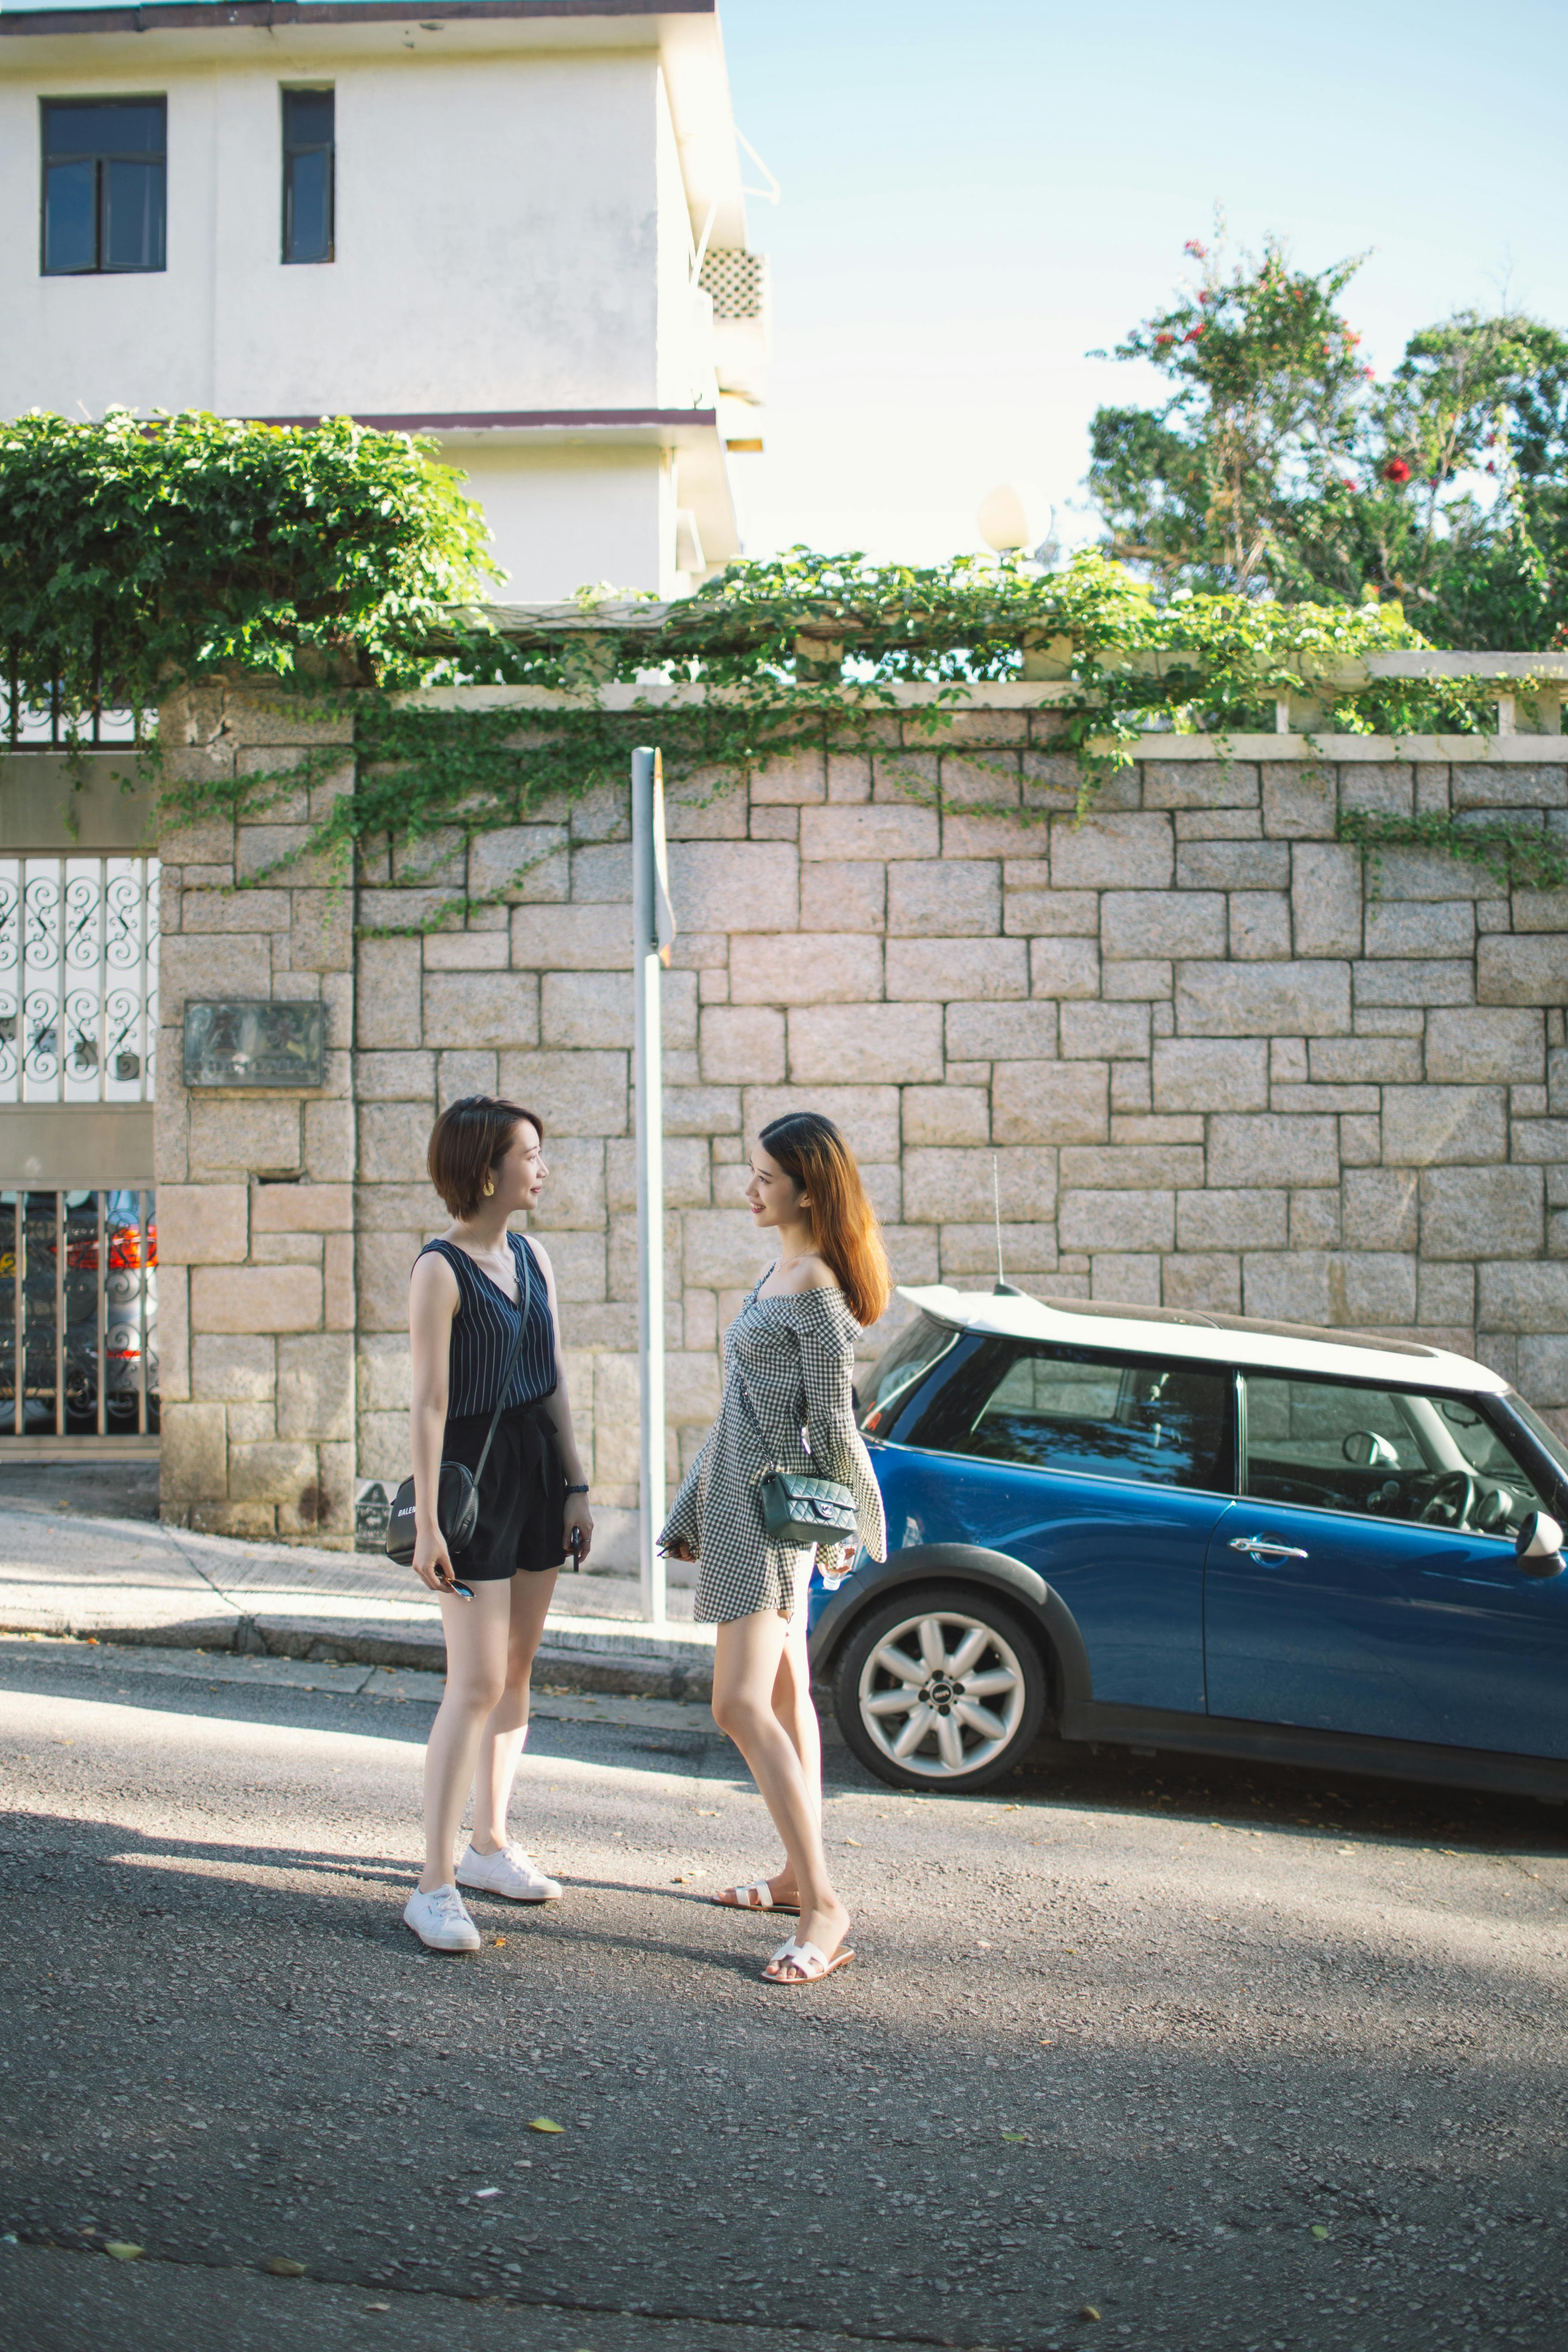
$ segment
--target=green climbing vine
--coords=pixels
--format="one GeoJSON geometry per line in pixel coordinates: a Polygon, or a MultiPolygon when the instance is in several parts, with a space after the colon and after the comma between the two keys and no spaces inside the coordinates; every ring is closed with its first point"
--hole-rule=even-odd
{"type": "MultiPolygon", "coordinates": [[[[391,839],[401,845],[399,878],[439,877],[455,849],[481,834],[547,823],[602,786],[621,784],[634,743],[657,740],[670,783],[709,794],[728,790],[772,761],[808,749],[941,748],[970,688],[1036,677],[1047,681],[1047,747],[1075,762],[1080,808],[1118,765],[1157,752],[1161,730],[1228,737],[1272,726],[1283,698],[1304,730],[1486,735],[1495,718],[1484,682],[1365,678],[1366,656],[1422,646],[1396,604],[1281,605],[1237,594],[1178,593],[1157,606],[1146,585],[1097,551],[1048,573],[1016,559],[967,557],[924,568],[793,550],[774,561],[740,563],[672,605],[593,589],[546,616],[489,608],[483,517],[424,444],[336,420],[297,431],[184,414],[142,421],[117,412],[96,425],[37,414],[0,425],[0,635],[13,713],[55,698],[68,714],[112,704],[144,718],[142,760],[173,814],[267,814],[304,786],[333,782],[279,862],[310,856],[342,877],[391,839]],[[303,698],[310,715],[350,719],[354,760],[331,744],[272,774],[193,780],[163,756],[150,716],[182,695],[261,691],[303,698]]],[[[963,750],[1012,782],[989,803],[963,803],[1031,820],[1016,752],[963,750]]],[[[901,791],[940,800],[926,762],[912,761],[901,791]]],[[[1551,858],[1535,838],[1486,854],[1551,858]]],[[[1486,831],[1465,829],[1463,856],[1478,859],[1486,831]]]]}
{"type": "Polygon", "coordinates": [[[1568,884],[1568,838],[1543,829],[1493,819],[1472,823],[1438,813],[1406,817],[1356,811],[1342,812],[1337,829],[1339,839],[1360,845],[1375,888],[1383,852],[1398,847],[1426,848],[1487,873],[1506,888],[1554,889],[1568,884]]]}

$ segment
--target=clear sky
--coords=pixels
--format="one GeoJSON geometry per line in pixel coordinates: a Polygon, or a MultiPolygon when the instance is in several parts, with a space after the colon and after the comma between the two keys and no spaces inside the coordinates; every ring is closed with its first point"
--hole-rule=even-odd
{"type": "Polygon", "coordinates": [[[1237,246],[1279,233],[1306,268],[1370,252],[1346,303],[1379,370],[1396,362],[1408,332],[1461,308],[1515,305],[1568,328],[1568,144],[1562,120],[1568,66],[1568,0],[1496,0],[1489,11],[1448,0],[721,0],[738,123],[784,184],[783,205],[752,204],[751,239],[774,261],[775,353],[763,455],[732,461],[748,551],[763,554],[795,541],[924,562],[979,545],[974,510],[990,487],[1011,481],[1042,537],[1053,506],[1067,543],[1093,534],[1080,500],[1094,406],[1157,395],[1152,371],[1088,360],[1159,303],[1185,269],[1184,241],[1208,236],[1218,205],[1237,246]]]}
{"type": "Polygon", "coordinates": [[[1568,0],[1504,0],[1482,12],[1449,0],[1189,0],[1184,7],[1137,0],[721,0],[737,120],[784,187],[782,205],[752,205],[751,240],[774,259],[775,353],[763,455],[732,461],[749,552],[765,553],[795,541],[924,562],[979,545],[974,509],[988,488],[1013,481],[1042,537],[1053,501],[1064,541],[1090,535],[1081,503],[1089,421],[1097,404],[1152,396],[1152,371],[1087,360],[1161,301],[1184,270],[1184,241],[1208,235],[1218,205],[1240,246],[1278,232],[1306,268],[1371,248],[1346,304],[1379,371],[1396,362],[1408,332],[1461,308],[1515,305],[1568,328],[1568,146],[1563,129],[1568,0]]]}

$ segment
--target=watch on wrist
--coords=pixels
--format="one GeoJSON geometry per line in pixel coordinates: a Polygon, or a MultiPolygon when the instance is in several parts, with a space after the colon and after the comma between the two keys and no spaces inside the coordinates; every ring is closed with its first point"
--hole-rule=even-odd
{"type": "Polygon", "coordinates": [[[568,1496],[575,1494],[586,1495],[591,1491],[587,1483],[582,1484],[569,1484],[565,1488],[565,1492],[568,1496]]]}

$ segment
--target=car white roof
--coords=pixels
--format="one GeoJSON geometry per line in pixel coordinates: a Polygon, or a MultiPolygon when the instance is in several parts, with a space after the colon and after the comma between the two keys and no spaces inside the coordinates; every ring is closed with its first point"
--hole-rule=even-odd
{"type": "Polygon", "coordinates": [[[1052,1300],[937,1286],[900,1286],[899,1295],[931,1316],[962,1328],[1022,1339],[1128,1350],[1142,1355],[1234,1364],[1284,1373],[1310,1373],[1402,1387],[1428,1386],[1451,1391],[1500,1394],[1510,1385],[1501,1376],[1470,1359],[1411,1340],[1165,1308],[1157,1309],[1078,1300],[1052,1300]]]}

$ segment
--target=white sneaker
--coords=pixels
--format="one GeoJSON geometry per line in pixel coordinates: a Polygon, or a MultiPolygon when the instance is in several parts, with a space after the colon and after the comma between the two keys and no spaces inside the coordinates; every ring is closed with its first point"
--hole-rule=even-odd
{"type": "Polygon", "coordinates": [[[514,1842],[490,1854],[481,1854],[470,1844],[456,1874],[458,1885],[502,1896],[514,1901],[538,1903],[559,1898],[563,1891],[560,1884],[541,1872],[525,1850],[514,1842]]]}
{"type": "Polygon", "coordinates": [[[449,1885],[429,1892],[416,1890],[409,1897],[403,1915],[405,1925],[431,1949],[448,1952],[479,1950],[483,1939],[468,1915],[456,1887],[449,1885]]]}

